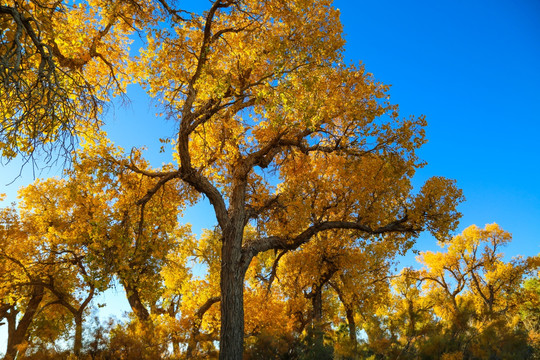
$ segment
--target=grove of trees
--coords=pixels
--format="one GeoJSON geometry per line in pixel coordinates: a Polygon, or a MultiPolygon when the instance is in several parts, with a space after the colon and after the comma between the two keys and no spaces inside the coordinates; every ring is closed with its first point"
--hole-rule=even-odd
{"type": "Polygon", "coordinates": [[[0,320],[8,335],[5,359],[178,359],[182,358],[259,359],[495,359],[540,357],[538,257],[503,261],[500,249],[511,237],[496,225],[468,228],[460,235],[452,236],[461,215],[455,207],[464,199],[454,180],[434,176],[416,190],[411,183],[415,172],[425,164],[415,153],[425,142],[424,117],[400,118],[397,106],[389,101],[388,89],[360,66],[345,64],[340,16],[329,0],[214,0],[203,14],[190,13],[169,0],[143,1],[92,0],[76,2],[24,0],[6,0],[0,6],[0,149],[5,160],[21,157],[38,165],[64,156],[70,162],[61,178],[39,179],[19,191],[19,202],[0,210],[0,320]],[[156,167],[146,159],[144,148],[126,151],[114,145],[101,128],[107,106],[115,96],[124,96],[130,83],[140,83],[161,106],[172,125],[169,136],[160,140],[173,161],[156,167]],[[91,317],[97,295],[113,287],[122,287],[132,311],[127,321],[106,323],[91,317]],[[430,232],[444,248],[444,253],[421,253],[422,270],[393,271],[395,257],[408,251],[422,231],[430,232]],[[197,238],[181,216],[203,198],[211,202],[216,225],[197,238]],[[138,56],[130,48],[134,36],[143,40],[138,56]]]}

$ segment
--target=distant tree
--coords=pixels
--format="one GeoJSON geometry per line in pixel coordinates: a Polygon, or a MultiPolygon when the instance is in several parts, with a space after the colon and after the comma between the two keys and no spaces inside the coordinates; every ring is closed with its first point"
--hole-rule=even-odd
{"type": "MultiPolygon", "coordinates": [[[[511,240],[511,235],[496,224],[491,224],[482,229],[472,225],[450,241],[441,243],[444,252],[421,252],[418,259],[425,267],[419,271],[407,269],[394,281],[395,298],[385,315],[379,322],[383,339],[387,338],[388,349],[405,358],[521,359],[531,358],[534,343],[524,330],[520,320],[528,300],[536,299],[521,288],[523,281],[537,272],[540,265],[540,258],[536,256],[525,258],[517,257],[504,262],[501,248],[511,240]]],[[[384,348],[377,347],[374,339],[370,339],[373,348],[384,354],[384,348]]]]}
{"type": "Polygon", "coordinates": [[[540,277],[528,279],[523,285],[522,293],[523,295],[523,301],[520,305],[520,316],[523,323],[524,327],[528,334],[529,343],[533,349],[534,354],[533,359],[540,359],[540,277]]]}
{"type": "MultiPolygon", "coordinates": [[[[9,317],[14,312],[24,312],[21,306],[33,306],[15,331],[10,331],[10,349],[31,336],[30,324],[37,310],[54,304],[64,307],[75,323],[74,354],[79,357],[83,344],[83,319],[88,310],[94,295],[107,289],[115,277],[125,289],[128,301],[138,319],[152,330],[150,314],[175,317],[179,311],[179,300],[173,292],[167,292],[161,272],[165,264],[173,262],[168,257],[174,253],[175,276],[187,276],[186,258],[191,252],[189,227],[180,225],[176,217],[188,198],[172,182],[161,188],[162,198],[155,197],[143,206],[136,203],[153,185],[152,180],[131,172],[123,174],[124,166],[91,157],[90,149],[86,148],[75,158],[73,168],[67,171],[65,180],[54,178],[39,180],[19,190],[20,201],[17,208],[2,209],[2,242],[7,244],[0,249],[0,259],[6,268],[0,317],[9,317]],[[178,245],[183,241],[185,246],[181,249],[178,245]],[[18,294],[22,297],[18,300],[13,300],[18,294]]],[[[106,152],[113,149],[101,147],[101,151],[106,152]]]]}
{"type": "Polygon", "coordinates": [[[347,345],[343,344],[350,352],[355,352],[357,345],[357,322],[361,315],[374,311],[388,290],[391,260],[400,246],[399,241],[388,236],[385,240],[356,239],[346,232],[328,232],[320,234],[314,239],[295,252],[283,251],[276,257],[267,277],[271,280],[276,279],[272,285],[273,289],[278,288],[288,300],[289,316],[296,318],[295,330],[298,334],[308,330],[312,340],[319,348],[323,348],[324,338],[334,338],[334,330],[345,324],[348,336],[347,345]]]}
{"type": "Polygon", "coordinates": [[[511,240],[511,235],[494,223],[482,229],[475,226],[469,227],[447,244],[447,253],[423,252],[420,260],[428,268],[420,275],[426,286],[430,287],[430,293],[436,296],[439,301],[436,307],[436,314],[454,324],[454,334],[463,333],[462,340],[458,350],[475,354],[479,356],[499,356],[506,351],[513,351],[512,342],[520,340],[513,335],[517,325],[519,305],[523,300],[520,295],[520,286],[524,279],[534,273],[540,265],[540,259],[536,257],[523,258],[516,257],[507,262],[502,260],[501,248],[511,240]]]}

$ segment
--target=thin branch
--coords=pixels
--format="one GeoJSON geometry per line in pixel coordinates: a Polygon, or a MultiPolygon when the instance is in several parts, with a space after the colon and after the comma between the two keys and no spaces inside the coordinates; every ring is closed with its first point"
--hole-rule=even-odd
{"type": "Polygon", "coordinates": [[[290,250],[282,250],[278,255],[274,261],[271,271],[267,286],[267,294],[270,292],[272,284],[276,277],[277,269],[280,259],[290,250]]]}

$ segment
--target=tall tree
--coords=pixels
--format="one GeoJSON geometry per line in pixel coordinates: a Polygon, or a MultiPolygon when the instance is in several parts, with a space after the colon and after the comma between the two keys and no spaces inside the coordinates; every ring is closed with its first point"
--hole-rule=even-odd
{"type": "MultiPolygon", "coordinates": [[[[364,236],[383,237],[391,233],[402,242],[411,241],[424,229],[442,238],[455,227],[459,215],[454,208],[461,199],[461,193],[449,179],[437,178],[429,179],[417,194],[412,191],[411,179],[416,169],[423,165],[414,153],[424,142],[424,118],[399,118],[397,106],[388,101],[388,86],[378,83],[360,66],[345,65],[342,56],[344,43],[338,10],[333,8],[330,0],[214,0],[204,15],[186,14],[164,0],[140,3],[136,1],[114,2],[98,0],[73,4],[48,16],[51,31],[43,32],[45,42],[59,64],[92,85],[112,83],[115,90],[122,91],[124,80],[133,77],[143,82],[150,94],[161,101],[176,126],[170,138],[177,163],[154,171],[136,162],[125,164],[131,171],[154,180],[153,185],[137,204],[143,209],[169,183],[179,180],[207,198],[212,204],[221,236],[220,292],[221,298],[220,359],[241,359],[244,328],[243,290],[246,271],[255,255],[270,250],[294,250],[326,230],[347,229],[364,236]],[[128,59],[127,35],[133,27],[144,28],[148,35],[146,47],[132,64],[128,59]],[[245,238],[245,228],[250,222],[258,230],[257,236],[245,238]]],[[[14,152],[33,153],[36,131],[11,130],[22,110],[13,114],[5,114],[1,120],[9,127],[3,132],[4,156],[11,157],[14,152]]],[[[12,100],[7,89],[0,96],[5,103],[12,100]]],[[[46,52],[34,58],[37,63],[49,57],[46,52]]],[[[40,70],[39,65],[32,65],[29,77],[40,70]]],[[[14,19],[10,29],[24,29],[14,19]]],[[[2,7],[3,16],[10,16],[9,9],[2,7]]],[[[38,116],[51,112],[41,111],[29,113],[38,116]]],[[[58,129],[54,127],[38,134],[47,134],[58,129]]],[[[6,42],[18,46],[17,37],[6,42]]],[[[10,30],[3,37],[18,33],[10,30]]],[[[106,85],[103,98],[109,93],[106,85]]],[[[85,107],[83,101],[75,105],[85,107]]]]}
{"type": "MultiPolygon", "coordinates": [[[[191,253],[189,226],[180,225],[177,218],[183,205],[192,197],[179,189],[180,183],[169,182],[144,206],[135,204],[154,185],[154,180],[132,172],[126,173],[125,167],[108,161],[111,152],[116,151],[111,145],[95,145],[85,144],[85,148],[76,154],[72,169],[66,171],[66,178],[39,179],[32,184],[19,190],[19,211],[8,209],[2,211],[6,230],[2,235],[3,241],[14,244],[3,248],[0,257],[24,278],[9,288],[12,292],[16,286],[23,286],[31,291],[39,289],[70,312],[75,323],[74,354],[79,357],[82,347],[83,318],[95,294],[108,288],[115,276],[124,288],[130,305],[137,318],[144,323],[150,323],[150,312],[160,314],[172,311],[173,318],[177,311],[176,305],[162,296],[166,288],[160,272],[171,254],[175,255],[176,271],[181,266],[186,267],[186,255],[191,253]],[[17,244],[26,244],[20,248],[28,251],[15,255],[7,252],[17,244]]],[[[127,161],[146,168],[145,163],[136,159],[134,154],[130,160],[118,158],[116,162],[127,161]]]]}
{"type": "Polygon", "coordinates": [[[462,196],[451,181],[440,178],[430,179],[416,196],[412,193],[410,179],[421,164],[414,152],[424,141],[424,118],[399,119],[396,106],[386,102],[388,86],[376,83],[361,67],[345,66],[341,56],[343,42],[338,14],[329,1],[247,1],[215,0],[203,17],[193,17],[188,22],[172,16],[170,28],[152,31],[148,39],[148,47],[141,56],[138,75],[145,80],[150,93],[160,99],[178,126],[172,136],[178,167],[161,171],[148,171],[131,166],[133,171],[158,179],[158,187],[173,179],[180,179],[208,198],[213,207],[221,234],[221,314],[220,359],[241,359],[244,324],[243,295],[245,273],[254,256],[267,250],[296,249],[320,232],[341,228],[375,236],[393,233],[411,241],[421,230],[428,229],[441,238],[455,226],[458,215],[453,208],[462,196]],[[247,223],[257,223],[258,236],[245,242],[244,233],[247,223]]]}
{"type": "MultiPolygon", "coordinates": [[[[43,243],[32,231],[32,226],[22,219],[14,208],[5,208],[0,210],[0,319],[7,320],[7,346],[4,359],[11,360],[17,358],[29,345],[32,337],[44,338],[39,332],[48,333],[48,324],[62,317],[62,309],[54,308],[57,303],[57,298],[48,289],[48,285],[57,282],[64,283],[62,288],[70,288],[72,284],[70,277],[74,273],[70,271],[71,266],[58,260],[55,255],[47,251],[43,243]],[[37,319],[46,319],[52,321],[42,321],[39,325],[37,319]]],[[[54,334],[53,338],[59,334],[54,334]]]]}

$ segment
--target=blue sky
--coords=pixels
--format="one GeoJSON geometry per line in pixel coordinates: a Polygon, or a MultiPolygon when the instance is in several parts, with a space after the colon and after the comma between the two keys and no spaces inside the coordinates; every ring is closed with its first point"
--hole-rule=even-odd
{"type": "MultiPolygon", "coordinates": [[[[539,254],[540,238],[538,231],[540,220],[540,112],[540,2],[536,0],[416,1],[380,0],[374,1],[357,1],[335,0],[334,5],[340,9],[347,42],[345,55],[348,62],[357,63],[361,61],[377,80],[392,85],[390,92],[393,102],[399,104],[402,116],[426,115],[428,123],[427,134],[428,142],[420,152],[420,157],[428,162],[428,166],[418,172],[415,182],[418,186],[431,176],[438,175],[456,179],[467,200],[460,208],[463,215],[459,231],[472,224],[483,227],[487,223],[496,222],[513,234],[514,240],[506,249],[507,256],[539,254]]],[[[129,93],[132,105],[116,108],[109,112],[107,129],[114,141],[126,148],[149,144],[149,153],[157,152],[158,147],[148,141],[169,134],[173,125],[153,116],[157,111],[138,87],[131,87],[129,93]]],[[[4,186],[18,174],[19,164],[14,162],[0,170],[0,192],[8,193],[10,202],[14,200],[16,189],[32,180],[31,168],[25,168],[23,176],[10,185],[4,186]]],[[[212,227],[214,218],[211,209],[204,204],[192,210],[188,219],[198,234],[201,227],[212,227]]],[[[422,250],[437,249],[435,240],[429,236],[422,236],[415,248],[422,250]]],[[[415,257],[409,256],[402,260],[405,265],[413,264],[415,257]]],[[[60,171],[52,170],[41,176],[59,175],[60,171]]],[[[208,3],[202,0],[196,6],[208,3]]]]}
{"type": "MultiPolygon", "coordinates": [[[[482,227],[487,223],[496,222],[513,235],[513,243],[506,248],[506,255],[534,255],[540,253],[540,237],[538,233],[540,222],[540,154],[538,137],[540,127],[540,2],[532,0],[502,1],[380,1],[360,2],[340,0],[333,2],[341,11],[346,39],[346,58],[354,62],[362,61],[378,80],[391,85],[392,101],[399,104],[402,116],[425,114],[428,122],[427,135],[428,142],[418,154],[429,164],[417,174],[418,185],[434,174],[456,179],[467,200],[460,207],[463,217],[460,223],[459,232],[472,223],[482,227]]],[[[416,246],[420,250],[437,248],[434,239],[424,235],[416,246]]]]}

